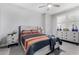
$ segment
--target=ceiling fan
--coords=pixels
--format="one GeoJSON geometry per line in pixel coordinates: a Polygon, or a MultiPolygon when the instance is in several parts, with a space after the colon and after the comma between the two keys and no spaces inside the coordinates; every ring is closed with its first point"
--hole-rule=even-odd
{"type": "Polygon", "coordinates": [[[51,10],[50,9],[50,8],[55,7],[60,7],[60,5],[56,4],[48,3],[46,4],[38,7],[41,8],[47,7],[47,11],[51,10]]]}

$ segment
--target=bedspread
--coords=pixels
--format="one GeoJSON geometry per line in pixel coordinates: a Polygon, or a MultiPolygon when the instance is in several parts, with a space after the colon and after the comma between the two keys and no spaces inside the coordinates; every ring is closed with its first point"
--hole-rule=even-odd
{"type": "Polygon", "coordinates": [[[29,47],[34,44],[42,41],[48,40],[48,37],[45,35],[41,36],[39,36],[31,38],[25,40],[24,45],[25,48],[28,52],[29,47]]]}

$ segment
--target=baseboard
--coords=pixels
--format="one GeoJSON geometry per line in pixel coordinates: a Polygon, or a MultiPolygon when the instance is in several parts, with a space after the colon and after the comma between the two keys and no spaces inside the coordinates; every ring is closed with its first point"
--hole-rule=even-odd
{"type": "Polygon", "coordinates": [[[62,41],[74,44],[79,45],[79,43],[75,42],[73,42],[66,40],[61,39],[62,41]]]}
{"type": "Polygon", "coordinates": [[[8,47],[17,46],[18,44],[19,43],[16,43],[8,45],[8,47]]]}

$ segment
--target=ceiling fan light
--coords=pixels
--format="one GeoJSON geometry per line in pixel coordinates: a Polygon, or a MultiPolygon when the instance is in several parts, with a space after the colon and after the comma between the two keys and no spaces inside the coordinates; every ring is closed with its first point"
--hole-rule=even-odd
{"type": "Polygon", "coordinates": [[[49,8],[51,8],[53,6],[49,4],[48,7],[49,8]]]}

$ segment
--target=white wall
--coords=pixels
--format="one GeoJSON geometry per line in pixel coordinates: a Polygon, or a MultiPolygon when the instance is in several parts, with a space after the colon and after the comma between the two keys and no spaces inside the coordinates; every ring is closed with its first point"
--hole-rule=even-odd
{"type": "Polygon", "coordinates": [[[44,31],[43,31],[45,34],[45,14],[42,14],[42,26],[44,31]]]}
{"type": "Polygon", "coordinates": [[[51,28],[52,25],[51,20],[52,22],[51,15],[49,14],[45,14],[45,33],[50,35],[51,33],[52,35],[52,29],[51,31],[52,27],[51,28]]]}
{"type": "Polygon", "coordinates": [[[42,23],[43,18],[42,20],[43,16],[42,14],[31,10],[25,9],[23,9],[19,7],[14,6],[7,4],[2,4],[2,6],[0,6],[2,11],[0,11],[1,12],[0,15],[1,19],[0,20],[1,23],[0,24],[1,25],[0,28],[0,35],[1,33],[0,38],[11,32],[17,28],[17,26],[21,25],[32,26],[30,25],[34,26],[32,25],[37,26],[43,26],[43,21],[42,23]]]}
{"type": "Polygon", "coordinates": [[[70,29],[71,31],[72,27],[72,24],[76,24],[78,27],[79,30],[79,7],[78,7],[74,9],[73,9],[70,11],[65,12],[58,15],[59,16],[56,16],[61,18],[57,20],[61,21],[57,24],[61,24],[61,25],[63,28],[66,27],[70,29]]]}
{"type": "Polygon", "coordinates": [[[51,30],[53,35],[56,35],[56,31],[57,25],[57,19],[55,15],[52,15],[51,20],[52,18],[51,24],[52,26],[51,27],[52,29],[51,30]]]}
{"type": "Polygon", "coordinates": [[[20,7],[15,6],[8,4],[4,4],[0,5],[1,10],[0,8],[0,18],[1,16],[0,23],[1,21],[0,26],[0,38],[4,37],[5,35],[17,29],[18,26],[22,25],[31,26],[31,25],[34,26],[32,25],[37,26],[42,26],[45,31],[46,34],[55,34],[57,21],[56,20],[56,16],[52,16],[49,14],[42,14],[28,9],[24,9],[20,7]]]}
{"type": "Polygon", "coordinates": [[[52,33],[56,34],[56,31],[57,25],[61,24],[61,25],[63,28],[66,27],[70,29],[72,28],[72,24],[76,24],[79,30],[79,7],[78,7],[76,8],[75,8],[71,10],[62,12],[63,13],[57,13],[59,14],[52,15],[52,25],[53,23],[52,29],[52,33]],[[60,17],[59,18],[59,19],[56,18],[60,17]],[[58,24],[58,22],[59,22],[59,23],[58,24]]]}
{"type": "Polygon", "coordinates": [[[0,37],[1,35],[1,7],[0,9],[0,37]]]}

